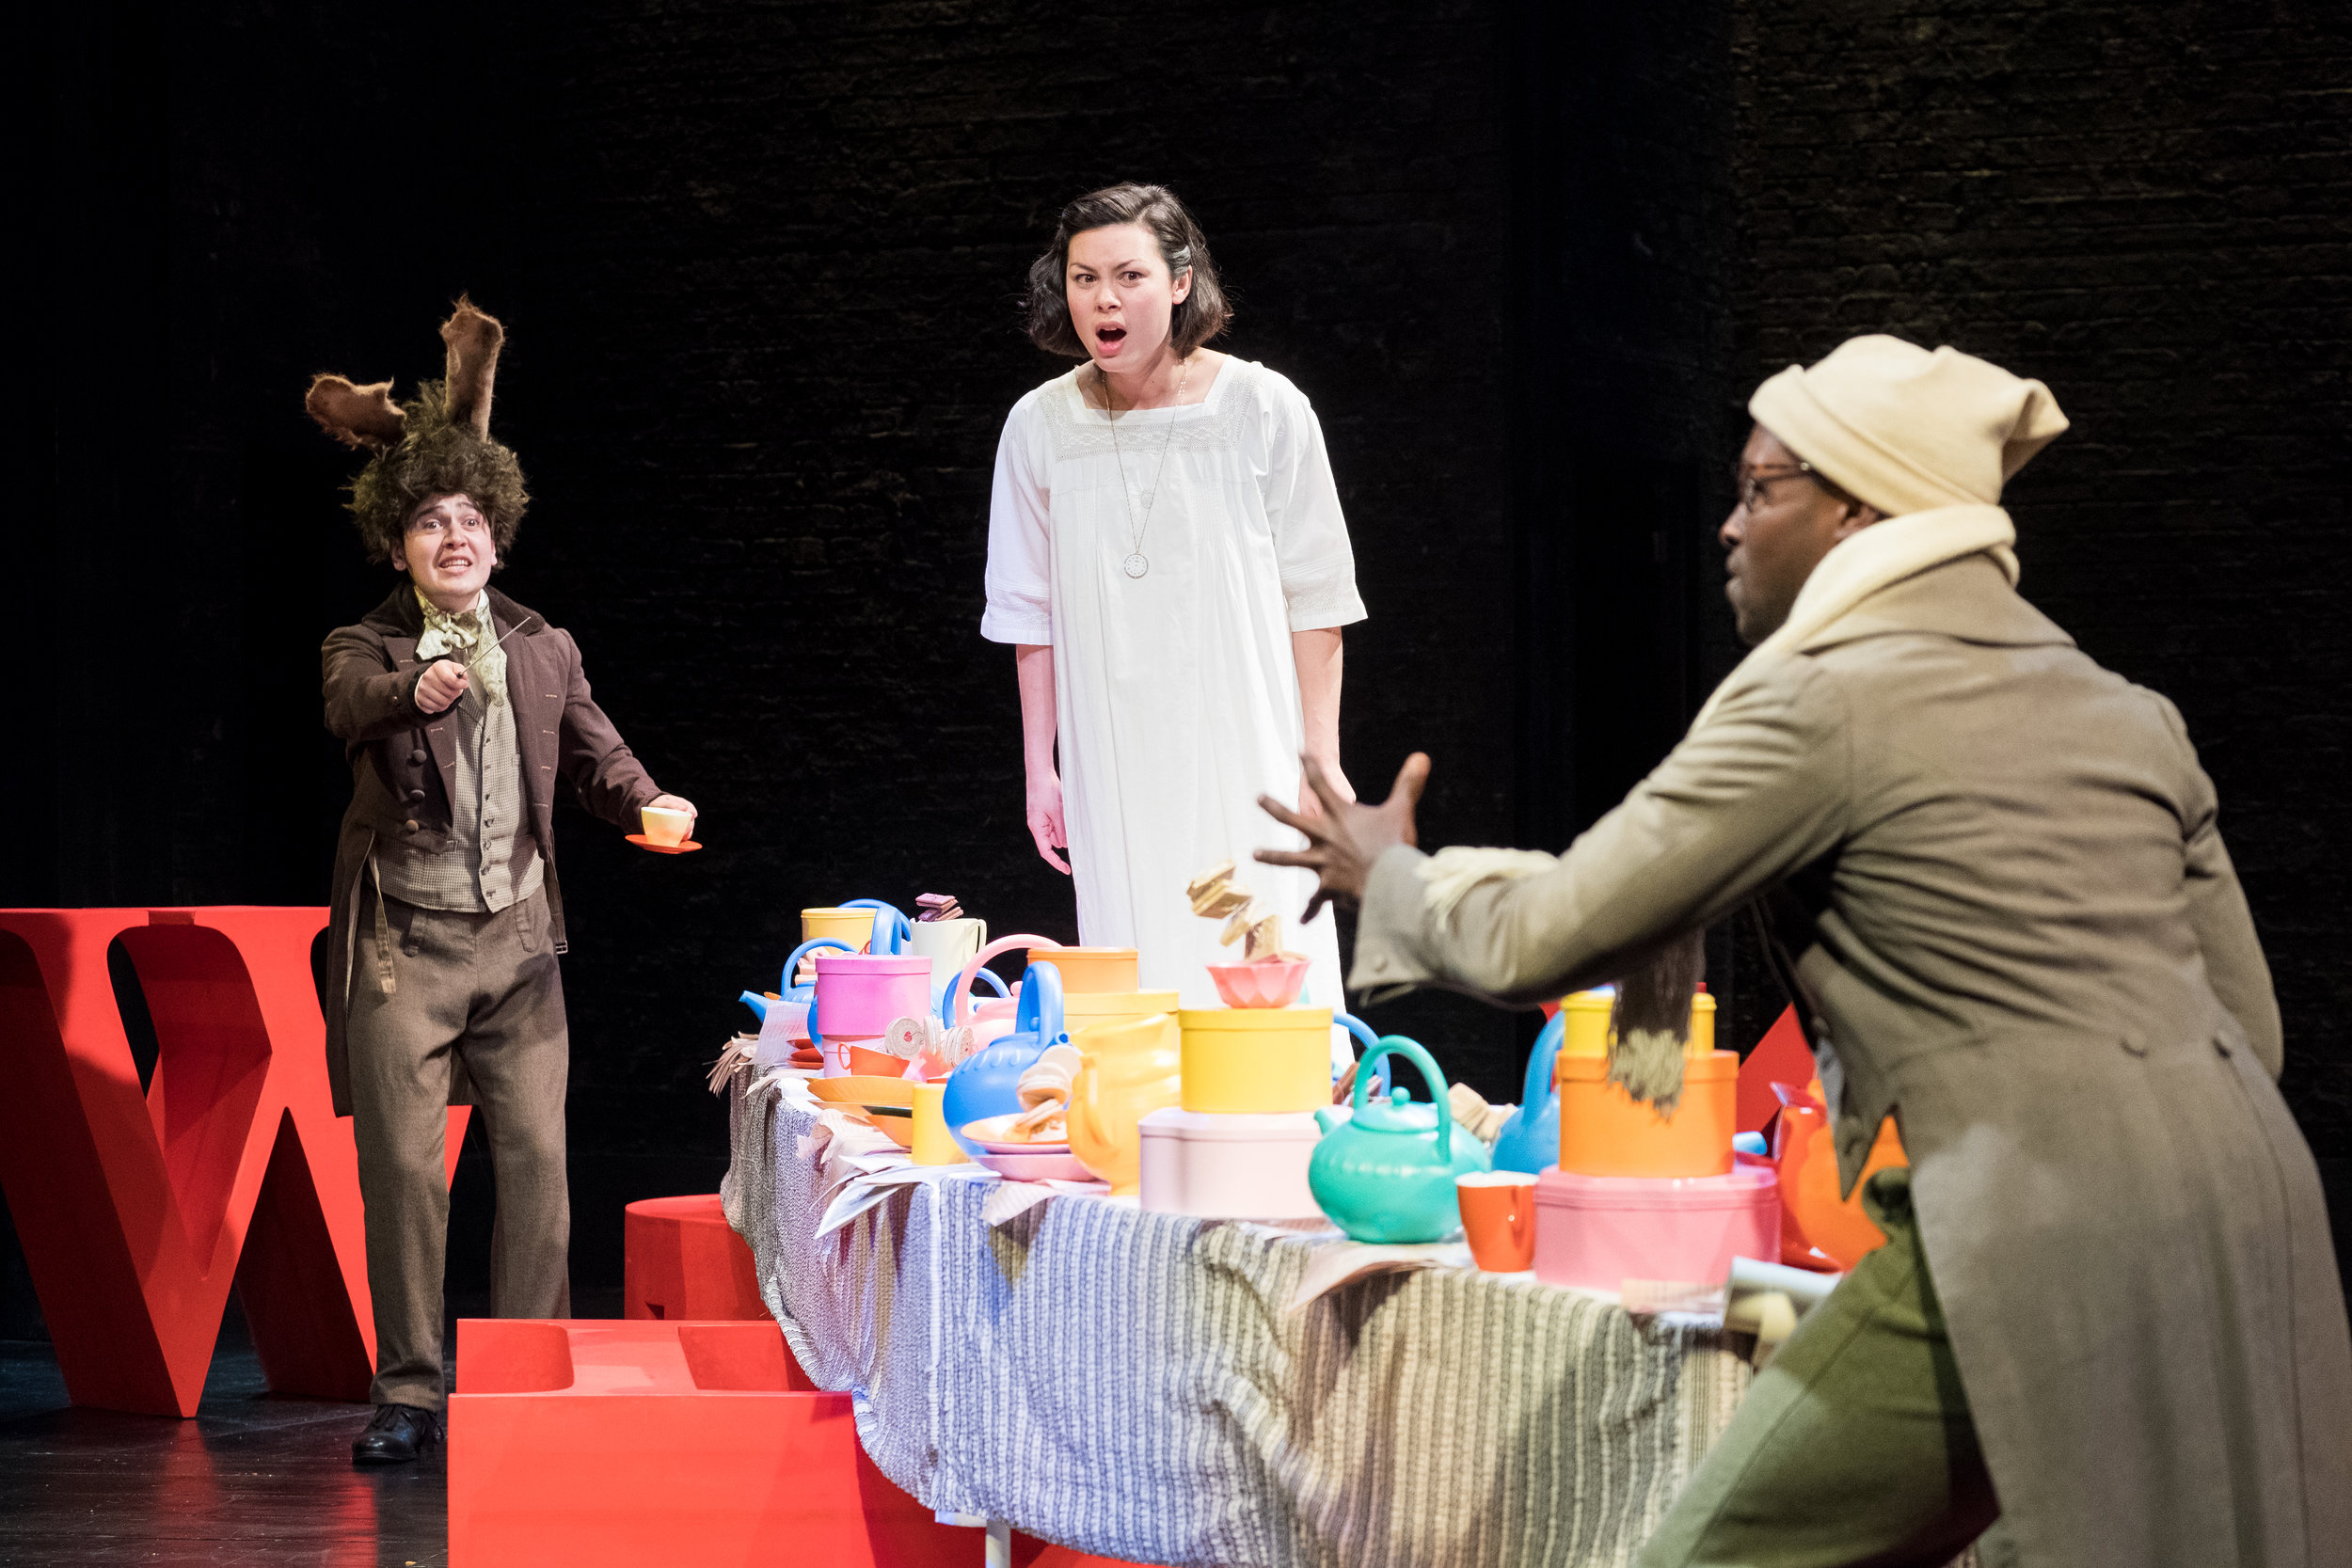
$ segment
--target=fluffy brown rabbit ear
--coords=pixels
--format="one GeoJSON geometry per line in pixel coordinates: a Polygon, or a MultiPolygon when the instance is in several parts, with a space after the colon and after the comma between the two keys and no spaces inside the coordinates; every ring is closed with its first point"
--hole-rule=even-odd
{"type": "Polygon", "coordinates": [[[477,437],[487,438],[494,376],[504,336],[501,324],[461,297],[451,319],[439,330],[447,347],[446,405],[450,422],[469,424],[477,437]]]}
{"type": "Polygon", "coordinates": [[[359,388],[340,375],[321,374],[315,377],[305,398],[305,408],[323,429],[350,447],[381,451],[398,443],[405,431],[405,413],[390,400],[390,381],[359,388]]]}

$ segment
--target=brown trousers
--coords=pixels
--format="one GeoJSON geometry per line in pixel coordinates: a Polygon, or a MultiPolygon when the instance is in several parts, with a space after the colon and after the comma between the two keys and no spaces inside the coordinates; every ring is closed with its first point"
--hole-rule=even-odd
{"type": "Polygon", "coordinates": [[[442,1360],[443,1281],[447,1236],[446,1109],[454,1057],[462,1060],[488,1141],[497,1181],[492,1268],[492,1312],[499,1317],[567,1317],[569,1214],[564,1142],[568,1045],[564,999],[543,893],[486,915],[426,910],[387,900],[394,945],[395,990],[384,992],[369,962],[355,974],[348,1023],[354,1119],[378,1353],[371,1401],[441,1411],[447,1392],[442,1360]]]}

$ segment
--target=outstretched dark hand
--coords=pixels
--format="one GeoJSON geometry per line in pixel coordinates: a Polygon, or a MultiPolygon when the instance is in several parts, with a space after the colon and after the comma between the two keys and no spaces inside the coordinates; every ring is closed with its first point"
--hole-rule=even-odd
{"type": "Polygon", "coordinates": [[[1416,752],[1403,764],[1389,798],[1378,805],[1366,805],[1343,798],[1317,762],[1304,762],[1305,779],[1323,811],[1313,817],[1299,814],[1269,796],[1261,795],[1258,804],[1279,822],[1304,834],[1311,841],[1304,851],[1258,849],[1255,859],[1268,864],[1311,868],[1319,873],[1319,884],[1301,919],[1311,921],[1325,904],[1338,897],[1353,905],[1360,900],[1375,863],[1390,847],[1418,844],[1414,815],[1430,769],[1430,758],[1416,752]]]}

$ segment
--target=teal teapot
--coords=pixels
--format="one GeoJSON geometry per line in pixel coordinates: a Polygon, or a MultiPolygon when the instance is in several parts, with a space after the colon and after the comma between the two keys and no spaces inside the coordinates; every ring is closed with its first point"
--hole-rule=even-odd
{"type": "Polygon", "coordinates": [[[1402,1054],[1418,1069],[1434,1096],[1443,1096],[1444,1080],[1434,1060],[1417,1041],[1390,1035],[1365,1054],[1359,1064],[1349,1116],[1328,1108],[1314,1112],[1324,1133],[1311,1158],[1308,1181],[1318,1206],[1354,1241],[1377,1243],[1440,1243],[1461,1230],[1454,1180],[1462,1174],[1490,1169],[1488,1153],[1476,1137],[1457,1130],[1442,1102],[1416,1103],[1401,1085],[1383,1101],[1368,1101],[1375,1061],[1391,1054],[1402,1054]]]}

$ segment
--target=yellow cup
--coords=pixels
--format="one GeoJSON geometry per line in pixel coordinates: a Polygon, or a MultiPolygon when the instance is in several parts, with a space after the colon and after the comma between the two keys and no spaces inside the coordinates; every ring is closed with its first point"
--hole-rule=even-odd
{"type": "Polygon", "coordinates": [[[805,909],[801,911],[803,942],[828,939],[845,942],[856,952],[865,952],[870,944],[875,911],[869,909],[850,909],[825,907],[805,909]]]}
{"type": "Polygon", "coordinates": [[[1188,1111],[1219,1114],[1290,1114],[1328,1106],[1331,1101],[1330,1007],[1184,1009],[1178,1014],[1182,1034],[1182,1106],[1188,1111]]]}
{"type": "Polygon", "coordinates": [[[1100,1023],[1073,1032],[1072,1044],[1081,1053],[1081,1066],[1073,1082],[1067,1122],[1071,1151],[1092,1174],[1110,1183],[1115,1196],[1139,1192],[1140,1120],[1151,1113],[1181,1102],[1181,1035],[1172,1013],[1157,1013],[1137,1019],[1100,1023]]]}
{"type": "Polygon", "coordinates": [[[914,1085],[912,1160],[918,1165],[942,1165],[964,1163],[968,1157],[952,1137],[944,1114],[945,1084],[923,1083],[914,1085]]]}
{"type": "MultiPolygon", "coordinates": [[[[1613,997],[1609,991],[1590,990],[1572,993],[1562,1004],[1566,1019],[1560,1053],[1563,1056],[1605,1057],[1613,1037],[1610,1022],[1613,997]]],[[[1707,1056],[1714,1051],[1716,1002],[1712,995],[1702,991],[1693,997],[1690,1033],[1685,1053],[1692,1057],[1707,1056]]]]}

